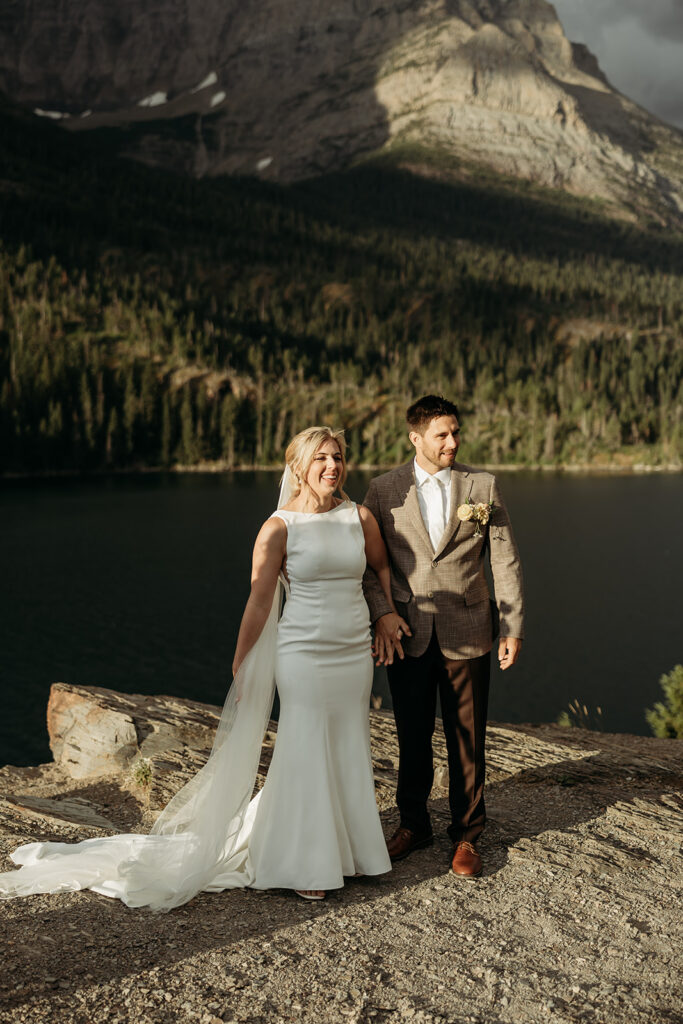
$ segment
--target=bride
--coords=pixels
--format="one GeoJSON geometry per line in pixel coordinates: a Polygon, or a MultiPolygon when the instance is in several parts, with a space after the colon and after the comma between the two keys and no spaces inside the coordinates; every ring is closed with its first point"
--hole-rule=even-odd
{"type": "MultiPolygon", "coordinates": [[[[186,902],[200,891],[220,891],[230,887],[288,888],[309,899],[322,899],[328,890],[343,887],[345,876],[381,874],[391,869],[374,796],[368,713],[372,668],[369,615],[361,584],[366,562],[374,569],[393,609],[387,555],[377,522],[368,510],[351,502],[343,491],[346,474],[344,433],[325,427],[311,427],[296,435],[288,446],[278,509],[263,525],[255,541],[250,594],[241,623],[233,665],[234,677],[207,764],[181,789],[162,812],[149,835],[121,834],[71,844],[47,842],[23,845],[10,856],[20,870],[0,874],[0,898],[88,888],[129,905],[167,911],[186,902]],[[280,716],[274,754],[262,791],[252,798],[264,732],[271,713],[275,682],[280,696],[280,716]]],[[[408,625],[396,616],[396,628],[408,632],[408,625]]]]}

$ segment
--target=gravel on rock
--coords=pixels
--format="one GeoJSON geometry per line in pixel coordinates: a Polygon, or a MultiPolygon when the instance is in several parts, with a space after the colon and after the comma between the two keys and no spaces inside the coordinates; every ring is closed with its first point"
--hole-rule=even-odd
{"type": "MultiPolygon", "coordinates": [[[[490,726],[488,825],[480,844],[485,870],[478,880],[461,880],[450,873],[444,742],[436,736],[437,780],[431,805],[436,841],[376,879],[354,879],[319,903],[305,902],[289,892],[240,890],[199,896],[182,908],[164,915],[131,909],[88,891],[0,902],[4,951],[0,971],[0,1021],[15,1024],[163,1024],[171,1022],[277,1024],[296,1020],[320,1024],[411,1021],[415,1024],[547,1024],[672,1024],[683,1019],[681,978],[683,864],[680,856],[683,824],[681,741],[607,735],[549,726],[490,726]]],[[[0,867],[10,869],[9,852],[20,843],[43,839],[74,841],[103,834],[103,819],[120,831],[147,828],[155,812],[127,775],[73,780],[57,764],[31,769],[0,769],[0,867]],[[59,801],[69,801],[60,818],[59,801]]],[[[397,824],[393,798],[397,752],[389,715],[371,712],[378,802],[387,835],[397,824]]]]}

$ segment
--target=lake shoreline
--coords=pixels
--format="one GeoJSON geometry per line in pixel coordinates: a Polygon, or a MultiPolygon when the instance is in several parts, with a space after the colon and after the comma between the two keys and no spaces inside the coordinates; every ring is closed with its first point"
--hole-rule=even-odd
{"type": "MultiPolygon", "coordinates": [[[[112,476],[139,476],[165,474],[200,473],[210,474],[260,472],[278,473],[282,471],[282,465],[243,464],[238,466],[232,466],[220,461],[208,461],[190,465],[158,466],[137,466],[88,470],[74,469],[0,473],[0,482],[15,480],[82,479],[112,476]]],[[[552,465],[540,464],[503,464],[477,463],[477,468],[488,472],[523,473],[569,475],[581,474],[599,476],[641,476],[683,473],[683,465],[676,464],[652,465],[640,463],[629,465],[578,463],[552,465]]],[[[388,465],[361,463],[347,465],[348,472],[387,472],[404,463],[388,465]]]]}

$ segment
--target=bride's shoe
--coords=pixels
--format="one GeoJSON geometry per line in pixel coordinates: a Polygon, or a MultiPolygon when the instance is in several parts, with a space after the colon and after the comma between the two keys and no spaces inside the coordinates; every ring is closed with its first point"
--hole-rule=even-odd
{"type": "Polygon", "coordinates": [[[294,890],[295,893],[303,899],[315,901],[325,899],[326,893],[320,890],[294,890]]]}

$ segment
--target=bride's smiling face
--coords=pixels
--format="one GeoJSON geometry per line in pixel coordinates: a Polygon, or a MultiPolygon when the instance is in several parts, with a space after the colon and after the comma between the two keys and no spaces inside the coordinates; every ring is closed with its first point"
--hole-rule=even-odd
{"type": "Polygon", "coordinates": [[[331,438],[320,445],[314,455],[306,476],[305,481],[312,491],[322,497],[328,497],[335,491],[341,478],[343,467],[342,455],[338,443],[331,438]]]}

